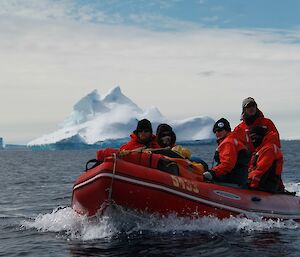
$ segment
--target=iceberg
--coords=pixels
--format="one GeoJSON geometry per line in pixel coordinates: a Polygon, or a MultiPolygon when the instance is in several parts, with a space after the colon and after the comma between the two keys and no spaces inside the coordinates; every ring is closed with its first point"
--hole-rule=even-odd
{"type": "Polygon", "coordinates": [[[167,123],[172,126],[177,136],[177,142],[198,141],[212,141],[214,137],[212,130],[214,122],[212,118],[205,116],[198,116],[180,120],[169,120],[161,113],[157,107],[152,106],[146,109],[142,109],[129,98],[123,94],[120,87],[116,86],[110,90],[107,94],[101,96],[96,89],[82,98],[74,105],[70,115],[60,124],[58,130],[30,141],[26,146],[36,149],[50,149],[83,148],[118,147],[127,141],[131,133],[136,127],[138,120],[146,118],[152,122],[154,131],[160,123],[167,123]]]}

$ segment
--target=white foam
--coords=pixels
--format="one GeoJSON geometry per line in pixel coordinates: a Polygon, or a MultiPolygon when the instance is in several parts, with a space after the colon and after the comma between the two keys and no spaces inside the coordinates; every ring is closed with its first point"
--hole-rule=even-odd
{"type": "Polygon", "coordinates": [[[110,210],[103,216],[91,219],[76,213],[70,208],[66,208],[58,210],[53,210],[51,213],[38,215],[35,219],[21,222],[24,229],[36,229],[42,232],[56,232],[62,234],[71,240],[91,240],[107,238],[111,238],[119,233],[125,233],[128,235],[137,233],[139,234],[148,232],[157,233],[167,233],[176,234],[186,232],[203,232],[211,234],[231,232],[247,232],[251,233],[257,231],[270,231],[280,229],[299,229],[299,224],[293,221],[288,221],[270,220],[266,221],[260,219],[252,220],[245,218],[234,217],[221,220],[214,217],[192,218],[177,217],[176,215],[170,215],[166,217],[161,217],[157,215],[139,214],[132,212],[125,211],[118,206],[117,210],[110,210]]]}
{"type": "Polygon", "coordinates": [[[70,239],[89,240],[105,238],[109,238],[117,232],[112,225],[107,216],[100,218],[94,219],[90,219],[84,216],[77,214],[74,210],[69,207],[60,210],[54,209],[51,213],[45,214],[39,214],[35,219],[27,221],[22,222],[21,226],[26,229],[30,229],[34,228],[42,232],[63,232],[70,239]]]}
{"type": "Polygon", "coordinates": [[[196,232],[221,233],[236,231],[237,232],[245,231],[249,232],[258,231],[262,231],[286,228],[289,229],[294,229],[299,228],[299,224],[294,221],[265,220],[259,219],[253,220],[245,218],[232,217],[227,219],[223,219],[221,220],[215,217],[206,217],[191,219],[190,218],[178,217],[174,215],[170,215],[170,216],[162,218],[154,217],[150,218],[145,223],[145,218],[142,222],[138,221],[134,231],[142,230],[146,230],[154,232],[165,233],[171,232],[174,234],[188,231],[189,232],[196,232]]]}
{"type": "Polygon", "coordinates": [[[289,183],[285,183],[285,186],[286,190],[290,191],[291,192],[295,192],[297,196],[300,196],[300,183],[290,182],[289,183]]]}

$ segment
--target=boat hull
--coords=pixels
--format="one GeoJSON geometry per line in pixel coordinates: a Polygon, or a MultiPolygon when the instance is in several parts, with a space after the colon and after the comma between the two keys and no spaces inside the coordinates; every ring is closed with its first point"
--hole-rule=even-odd
{"type": "Polygon", "coordinates": [[[254,218],[258,217],[276,219],[289,219],[300,220],[300,198],[295,196],[284,194],[273,194],[266,192],[238,188],[193,180],[173,175],[154,169],[141,166],[127,162],[121,159],[107,158],[102,164],[82,174],[77,180],[73,188],[72,203],[72,208],[78,213],[91,216],[103,211],[108,204],[113,203],[129,209],[150,213],[157,213],[161,215],[167,215],[173,213],[179,216],[198,217],[207,216],[211,215],[222,219],[234,216],[242,216],[250,218],[254,218]]]}

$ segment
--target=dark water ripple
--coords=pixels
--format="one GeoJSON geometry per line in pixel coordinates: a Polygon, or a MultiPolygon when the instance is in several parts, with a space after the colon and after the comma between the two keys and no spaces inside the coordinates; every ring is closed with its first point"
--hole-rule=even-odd
{"type": "MultiPolygon", "coordinates": [[[[2,177],[0,184],[0,256],[129,256],[256,256],[300,256],[300,230],[299,224],[292,222],[275,222],[252,221],[245,219],[232,219],[221,221],[214,219],[208,219],[192,220],[169,217],[162,219],[155,217],[135,217],[116,211],[116,219],[104,217],[91,221],[75,215],[69,207],[72,187],[76,177],[83,171],[86,160],[94,158],[96,153],[92,150],[80,151],[33,152],[29,151],[0,151],[0,170],[2,177]]],[[[282,146],[285,162],[283,178],[289,190],[294,190],[300,196],[300,141],[285,141],[282,146]]],[[[212,144],[204,146],[191,146],[192,152],[200,156],[210,164],[215,148],[212,144]]]]}

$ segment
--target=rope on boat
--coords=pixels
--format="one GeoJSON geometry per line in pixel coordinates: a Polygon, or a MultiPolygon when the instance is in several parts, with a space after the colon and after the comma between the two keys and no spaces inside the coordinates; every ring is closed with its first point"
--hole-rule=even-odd
{"type": "Polygon", "coordinates": [[[111,202],[112,196],[112,191],[114,179],[116,170],[116,165],[117,157],[116,153],[113,153],[113,157],[114,161],[113,166],[112,175],[111,186],[110,184],[108,199],[109,203],[111,202]]]}
{"type": "Polygon", "coordinates": [[[165,150],[171,150],[171,148],[170,147],[158,148],[148,148],[145,146],[143,147],[142,147],[130,150],[122,150],[116,155],[121,158],[126,155],[131,153],[135,153],[137,152],[139,153],[146,152],[150,153],[165,150]]]}

